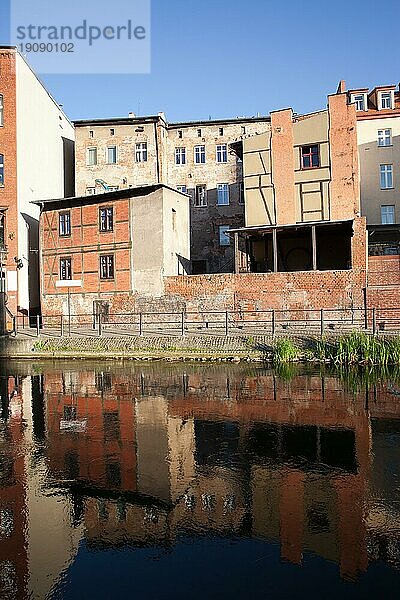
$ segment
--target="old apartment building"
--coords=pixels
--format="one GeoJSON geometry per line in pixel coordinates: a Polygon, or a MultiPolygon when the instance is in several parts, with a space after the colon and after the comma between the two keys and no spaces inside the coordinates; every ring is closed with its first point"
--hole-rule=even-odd
{"type": "MultiPolygon", "coordinates": [[[[400,218],[400,89],[392,85],[374,87],[371,91],[367,88],[348,90],[348,102],[355,104],[357,119],[357,128],[360,168],[361,200],[361,213],[366,216],[369,232],[371,253],[393,253],[400,244],[399,228],[400,218]]],[[[341,83],[344,92],[344,82],[341,83]]]]}
{"type": "Polygon", "coordinates": [[[181,299],[190,307],[201,306],[208,309],[261,310],[271,309],[290,310],[363,307],[366,282],[366,238],[365,219],[360,216],[359,172],[355,106],[347,103],[346,93],[329,96],[327,110],[300,116],[294,115],[291,109],[272,112],[270,131],[260,135],[249,136],[231,146],[243,163],[245,195],[245,227],[231,229],[227,234],[233,240],[236,251],[235,275],[200,276],[196,278],[167,278],[165,283],[166,291],[181,299]]]}
{"type": "Polygon", "coordinates": [[[167,184],[190,196],[191,240],[192,273],[220,272],[233,271],[233,248],[224,232],[229,228],[243,226],[244,220],[243,174],[241,161],[230,149],[230,143],[245,136],[264,132],[269,129],[269,117],[244,118],[176,123],[168,123],[163,113],[148,117],[136,117],[132,112],[128,118],[76,121],[76,195],[90,195],[147,184],[160,183],[167,184]]]}
{"type": "Polygon", "coordinates": [[[74,189],[73,168],[74,128],[55,101],[50,95],[15,48],[2,46],[0,50],[0,272],[1,278],[0,327],[4,320],[4,309],[15,315],[19,312],[38,312],[40,305],[39,289],[38,232],[39,209],[31,202],[40,199],[70,195],[74,189]]]}
{"type": "Polygon", "coordinates": [[[149,298],[163,295],[163,277],[184,274],[190,269],[189,207],[188,196],[163,184],[153,184],[96,195],[61,199],[53,199],[36,203],[41,207],[40,222],[41,271],[42,307],[44,315],[61,314],[104,316],[113,313],[129,313],[133,311],[135,297],[139,295],[149,298]]]}

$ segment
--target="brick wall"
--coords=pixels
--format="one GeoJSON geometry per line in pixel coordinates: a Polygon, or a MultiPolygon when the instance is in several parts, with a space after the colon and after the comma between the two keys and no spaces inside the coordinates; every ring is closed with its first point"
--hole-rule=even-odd
{"type": "Polygon", "coordinates": [[[382,308],[396,308],[400,307],[400,255],[392,256],[370,256],[368,259],[368,277],[367,300],[369,307],[382,308]]]}
{"type": "Polygon", "coordinates": [[[354,222],[354,235],[352,241],[352,249],[353,269],[346,271],[312,271],[269,273],[264,274],[254,273],[234,275],[230,274],[193,276],[187,277],[165,277],[165,291],[166,295],[184,302],[188,310],[261,310],[274,309],[285,310],[300,309],[361,308],[364,303],[363,291],[366,285],[366,249],[365,218],[356,218],[354,222]]]}
{"type": "Polygon", "coordinates": [[[329,127],[331,174],[330,192],[331,196],[331,220],[352,219],[360,210],[360,193],[357,136],[355,104],[348,105],[346,94],[330,95],[328,99],[329,115],[329,127]]]}
{"type": "MultiPolygon", "coordinates": [[[[0,92],[3,96],[4,112],[3,127],[0,127],[0,153],[4,155],[4,186],[0,186],[0,208],[6,209],[5,234],[5,243],[7,247],[7,270],[16,272],[14,257],[18,255],[18,221],[17,198],[17,172],[16,125],[16,60],[15,51],[3,49],[0,53],[0,92]]],[[[16,315],[18,299],[16,291],[8,291],[8,307],[16,315]]]]}
{"type": "MultiPolygon", "coordinates": [[[[130,252],[129,200],[108,201],[105,205],[96,204],[69,208],[71,216],[71,235],[64,237],[59,236],[59,210],[48,210],[41,214],[42,281],[43,313],[47,312],[49,300],[47,294],[56,295],[51,302],[60,307],[62,300],[57,301],[57,295],[61,295],[65,300],[65,290],[61,290],[56,287],[56,281],[60,279],[60,258],[65,257],[71,257],[72,263],[72,279],[82,281],[82,289],[88,294],[93,293],[108,292],[113,294],[127,292],[131,289],[130,252]],[[99,259],[100,254],[114,254],[115,277],[111,280],[100,280],[99,259]],[[113,232],[99,232],[99,206],[106,207],[113,207],[114,221],[113,232]]],[[[78,288],[71,290],[72,294],[81,294],[78,288]]]]}

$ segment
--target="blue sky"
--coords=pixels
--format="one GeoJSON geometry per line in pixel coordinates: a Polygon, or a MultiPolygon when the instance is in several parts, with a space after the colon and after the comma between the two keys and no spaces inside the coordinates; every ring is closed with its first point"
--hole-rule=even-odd
{"type": "MultiPolygon", "coordinates": [[[[253,0],[152,0],[152,71],[150,75],[122,75],[104,76],[46,75],[41,78],[72,119],[93,117],[124,116],[130,111],[143,115],[164,111],[170,121],[242,116],[248,116],[290,106],[297,112],[306,112],[325,107],[327,94],[335,91],[339,79],[345,78],[349,87],[370,86],[389,83],[397,84],[400,79],[400,55],[398,47],[398,25],[400,17],[400,1],[388,0],[384,3],[369,0],[304,2],[288,0],[282,3],[253,0]]],[[[8,0],[0,0],[0,41],[7,44],[8,0]]]]}

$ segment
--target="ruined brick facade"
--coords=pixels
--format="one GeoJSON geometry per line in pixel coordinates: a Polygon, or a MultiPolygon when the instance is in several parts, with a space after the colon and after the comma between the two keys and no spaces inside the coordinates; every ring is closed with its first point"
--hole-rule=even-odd
{"type": "Polygon", "coordinates": [[[220,244],[220,227],[238,227],[244,225],[243,182],[242,163],[229,149],[230,143],[245,136],[263,132],[270,129],[269,117],[228,119],[217,121],[205,121],[181,123],[167,123],[164,114],[152,117],[132,117],[124,119],[107,119],[76,122],[76,191],[78,195],[100,193],[105,191],[100,180],[108,186],[121,189],[144,184],[163,183],[186,190],[191,199],[191,257],[196,272],[233,272],[233,244],[220,244]],[[89,165],[88,153],[90,148],[97,148],[97,165],[89,165]],[[108,148],[116,147],[116,163],[109,164],[108,148]],[[146,144],[147,157],[137,156],[137,144],[146,144]],[[195,151],[196,146],[204,147],[204,157],[197,159],[205,162],[196,162],[195,151]],[[205,188],[204,199],[199,202],[200,186],[205,188]]]}

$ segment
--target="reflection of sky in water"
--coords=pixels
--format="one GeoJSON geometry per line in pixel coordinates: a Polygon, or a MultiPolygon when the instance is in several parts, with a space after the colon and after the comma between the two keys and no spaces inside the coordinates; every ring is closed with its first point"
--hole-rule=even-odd
{"type": "Polygon", "coordinates": [[[283,380],[265,369],[242,366],[130,365],[77,366],[59,369],[44,364],[43,369],[21,364],[0,378],[1,409],[0,432],[0,597],[76,598],[145,597],[223,598],[319,596],[322,584],[327,598],[391,598],[400,581],[400,452],[400,405],[385,382],[350,392],[336,376],[294,372],[292,378],[283,380]]]}

